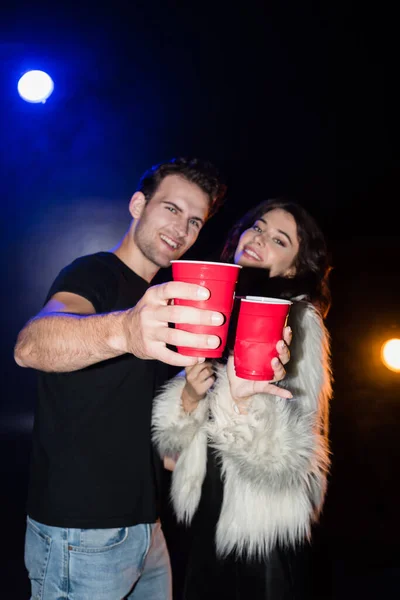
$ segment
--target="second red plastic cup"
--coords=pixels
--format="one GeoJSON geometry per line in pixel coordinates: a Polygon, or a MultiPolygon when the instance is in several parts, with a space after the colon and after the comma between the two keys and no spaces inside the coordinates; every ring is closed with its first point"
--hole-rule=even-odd
{"type": "Polygon", "coordinates": [[[241,300],[234,349],[234,364],[236,375],[245,379],[265,381],[273,380],[274,374],[271,364],[271,360],[278,355],[275,344],[282,338],[283,329],[286,324],[292,301],[275,298],[255,297],[247,297],[241,300]]]}
{"type": "Polygon", "coordinates": [[[206,326],[183,324],[175,324],[175,328],[195,333],[202,333],[219,336],[221,343],[217,349],[200,349],[177,346],[178,353],[190,356],[196,356],[210,358],[216,358],[221,357],[225,348],[228,333],[228,329],[235,295],[235,288],[241,266],[232,264],[202,261],[178,260],[171,261],[173,280],[193,283],[206,287],[210,292],[210,297],[204,301],[192,301],[178,298],[174,300],[175,304],[195,307],[220,312],[226,317],[223,324],[219,326],[206,326]]]}

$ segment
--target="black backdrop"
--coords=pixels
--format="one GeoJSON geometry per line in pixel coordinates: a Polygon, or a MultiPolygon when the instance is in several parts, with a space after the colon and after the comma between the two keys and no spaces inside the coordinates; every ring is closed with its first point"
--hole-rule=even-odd
{"type": "MultiPolygon", "coordinates": [[[[325,512],[308,563],[319,598],[390,597],[390,588],[399,583],[398,526],[395,481],[398,465],[399,375],[384,368],[379,361],[380,343],[388,337],[400,337],[397,202],[399,190],[399,164],[397,155],[395,72],[397,57],[394,17],[382,6],[368,8],[362,3],[258,2],[251,0],[245,3],[164,1],[119,3],[97,7],[81,1],[74,9],[67,3],[15,3],[0,8],[0,66],[1,282],[1,416],[2,516],[6,523],[6,559],[2,563],[4,585],[10,586],[7,598],[28,598],[27,583],[23,565],[24,510],[35,385],[34,373],[15,366],[12,352],[18,330],[40,307],[50,283],[61,267],[80,254],[112,247],[128,227],[127,205],[141,172],[153,163],[181,154],[200,155],[215,161],[227,178],[228,194],[224,208],[210,221],[189,256],[206,258],[217,256],[229,227],[247,208],[268,197],[289,193],[301,200],[320,222],[331,246],[333,306],[327,322],[332,336],[335,383],[331,422],[333,465],[325,512]],[[30,67],[48,70],[56,81],[54,94],[45,105],[27,105],[16,95],[17,78],[30,67]]],[[[169,514],[165,517],[179,587],[183,541],[169,514]]]]}

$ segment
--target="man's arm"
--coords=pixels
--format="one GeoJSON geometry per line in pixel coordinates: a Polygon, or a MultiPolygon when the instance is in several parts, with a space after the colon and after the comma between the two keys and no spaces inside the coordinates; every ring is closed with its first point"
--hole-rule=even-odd
{"type": "Polygon", "coordinates": [[[44,371],[64,372],[77,370],[90,365],[119,355],[123,353],[122,349],[113,348],[113,336],[117,335],[121,327],[123,313],[119,312],[97,315],[91,302],[81,296],[67,292],[60,292],[55,294],[38,314],[26,324],[19,334],[14,352],[15,360],[19,366],[33,368],[44,371]]]}
{"type": "Polygon", "coordinates": [[[131,309],[104,314],[96,314],[93,305],[86,299],[78,295],[66,292],[58,292],[52,297],[39,314],[28,322],[19,334],[14,352],[15,359],[18,365],[48,372],[66,372],[78,370],[96,363],[130,352],[141,359],[157,359],[174,366],[189,366],[198,363],[197,357],[186,357],[167,348],[167,344],[174,346],[188,346],[196,348],[216,348],[220,341],[218,337],[191,333],[169,327],[168,323],[180,323],[210,325],[219,325],[223,320],[221,313],[182,306],[175,306],[170,303],[173,298],[181,298],[193,300],[205,300],[204,293],[209,294],[208,290],[197,285],[178,282],[170,282],[156,286],[150,287],[138,303],[131,309]]]}

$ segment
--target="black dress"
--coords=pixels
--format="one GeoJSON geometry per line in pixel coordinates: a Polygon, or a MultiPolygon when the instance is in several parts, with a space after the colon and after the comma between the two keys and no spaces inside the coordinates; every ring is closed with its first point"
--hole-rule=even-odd
{"type": "Polygon", "coordinates": [[[217,557],[215,543],[215,532],[221,508],[224,490],[219,462],[215,452],[208,446],[207,455],[207,472],[203,483],[201,499],[192,523],[191,532],[192,541],[188,557],[184,587],[183,600],[301,600],[310,597],[298,589],[295,593],[294,562],[297,552],[277,547],[271,553],[267,559],[245,559],[230,555],[222,560],[217,557]]]}

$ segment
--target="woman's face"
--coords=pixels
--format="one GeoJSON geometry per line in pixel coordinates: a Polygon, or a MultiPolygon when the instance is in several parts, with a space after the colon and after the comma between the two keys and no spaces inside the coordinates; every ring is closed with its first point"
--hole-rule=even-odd
{"type": "Polygon", "coordinates": [[[273,209],[258,219],[251,228],[244,231],[239,240],[234,259],[235,264],[270,269],[270,277],[279,276],[291,277],[295,275],[295,269],[294,262],[299,249],[299,241],[297,233],[297,227],[294,217],[283,209],[273,209]]]}

